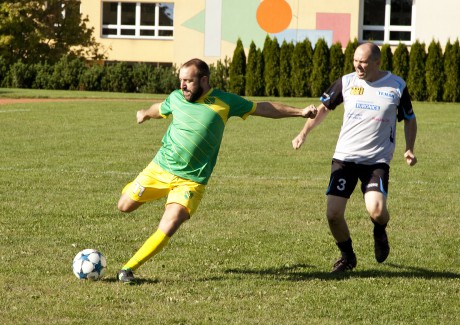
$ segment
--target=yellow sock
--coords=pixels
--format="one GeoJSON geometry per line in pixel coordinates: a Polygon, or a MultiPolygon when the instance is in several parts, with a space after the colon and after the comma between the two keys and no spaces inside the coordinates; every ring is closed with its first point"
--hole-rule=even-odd
{"type": "Polygon", "coordinates": [[[153,256],[160,252],[167,244],[170,238],[164,233],[159,229],[149,237],[141,247],[135,254],[123,267],[123,269],[128,269],[135,270],[153,256]]]}

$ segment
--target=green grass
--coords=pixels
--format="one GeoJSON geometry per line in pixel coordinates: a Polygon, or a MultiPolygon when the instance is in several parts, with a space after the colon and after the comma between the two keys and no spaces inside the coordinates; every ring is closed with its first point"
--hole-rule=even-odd
{"type": "MultiPolygon", "coordinates": [[[[347,215],[358,258],[357,270],[340,277],[331,277],[329,271],[338,254],[325,219],[325,190],[329,176],[330,162],[340,127],[342,108],[333,113],[309,137],[300,151],[294,151],[289,143],[303,125],[303,119],[270,120],[251,116],[248,120],[231,119],[228,124],[217,166],[201,205],[194,217],[179,230],[165,250],[138,270],[141,285],[125,286],[115,281],[115,273],[156,228],[163,209],[163,201],[148,204],[131,214],[120,214],[115,207],[121,190],[149,162],[158,148],[169,121],[158,120],[139,125],[135,124],[135,110],[149,106],[152,96],[141,98],[127,94],[96,93],[95,100],[0,105],[0,323],[5,324],[421,324],[460,324],[460,264],[459,175],[460,104],[414,103],[419,129],[416,150],[419,163],[410,169],[403,160],[403,125],[398,125],[398,142],[391,170],[389,207],[392,219],[388,229],[392,250],[388,261],[379,266],[374,260],[371,227],[358,189],[350,200],[347,215]],[[70,270],[74,254],[85,248],[98,248],[108,258],[108,273],[103,280],[96,282],[78,281],[70,270]]],[[[0,96],[57,98],[94,97],[80,92],[61,93],[33,91],[28,96],[21,90],[0,89],[0,96]]],[[[301,107],[316,99],[277,99],[301,107]]]]}

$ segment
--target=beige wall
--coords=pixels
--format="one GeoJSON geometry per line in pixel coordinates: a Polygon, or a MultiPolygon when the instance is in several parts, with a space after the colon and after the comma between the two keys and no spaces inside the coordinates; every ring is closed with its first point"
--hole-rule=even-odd
{"type": "MultiPolygon", "coordinates": [[[[205,0],[196,0],[192,1],[182,0],[176,0],[174,10],[174,35],[172,61],[179,65],[194,57],[206,59],[204,56],[204,37],[203,33],[182,26],[182,23],[186,21],[201,11],[205,8],[205,0]]],[[[207,60],[210,64],[209,60],[207,60]]]]}
{"type": "MultiPolygon", "coordinates": [[[[231,58],[235,48],[236,38],[230,41],[223,39],[219,42],[220,56],[205,57],[205,36],[202,30],[187,27],[183,25],[203,13],[207,0],[179,0],[161,1],[174,3],[174,40],[153,40],[101,38],[101,30],[102,0],[81,0],[81,11],[83,15],[88,15],[90,21],[89,25],[95,29],[95,38],[107,49],[108,61],[162,62],[171,62],[178,65],[193,57],[199,57],[210,63],[214,63],[218,60],[227,57],[231,58]]],[[[460,37],[460,26],[458,14],[460,13],[460,0],[437,0],[434,6],[432,0],[414,0],[416,5],[415,26],[415,39],[429,43],[433,39],[439,40],[443,46],[449,39],[454,40],[460,37]]],[[[288,30],[315,30],[317,13],[331,13],[335,14],[346,13],[350,14],[350,39],[358,38],[360,26],[360,9],[364,0],[286,0],[291,7],[293,16],[288,30]]],[[[265,36],[260,29],[258,34],[251,29],[245,35],[259,35],[259,40],[255,42],[259,47],[263,40],[260,35],[265,36]]],[[[121,0],[125,2],[159,2],[154,0],[121,0]]],[[[235,0],[235,3],[247,3],[241,0],[235,0]]],[[[244,45],[247,49],[250,45],[247,40],[244,45]]],[[[234,23],[238,24],[239,17],[235,17],[234,23]]],[[[234,3],[224,2],[227,6],[234,3]]]]}
{"type": "MultiPolygon", "coordinates": [[[[199,57],[205,59],[208,63],[213,63],[220,59],[227,57],[231,58],[235,47],[235,42],[222,40],[220,45],[221,53],[220,57],[205,57],[204,52],[204,33],[183,26],[183,23],[194,17],[205,9],[206,0],[185,0],[163,1],[175,3],[174,14],[174,40],[150,40],[101,38],[102,8],[102,0],[81,0],[81,11],[83,15],[88,15],[90,21],[89,25],[95,29],[95,37],[105,48],[109,61],[162,62],[172,62],[179,65],[192,57],[199,57]]],[[[306,0],[287,0],[293,11],[293,17],[289,28],[294,29],[298,28],[312,30],[316,29],[316,13],[351,13],[350,38],[357,37],[359,9],[359,0],[332,0],[328,1],[306,0]]],[[[139,0],[121,0],[125,2],[135,2],[139,0]]],[[[141,0],[145,2],[157,2],[154,0],[141,0]]],[[[250,44],[243,44],[248,48],[250,44]]]]}
{"type": "Polygon", "coordinates": [[[436,1],[430,0],[416,0],[415,38],[422,42],[424,42],[428,45],[433,39],[439,41],[443,47],[450,38],[451,43],[460,37],[460,0],[440,0],[436,1]]]}
{"type": "MultiPolygon", "coordinates": [[[[168,40],[153,40],[101,38],[102,12],[102,0],[82,0],[80,9],[83,15],[88,15],[89,19],[89,27],[94,27],[95,32],[94,34],[98,42],[102,44],[107,51],[108,56],[108,60],[113,61],[160,62],[172,62],[174,57],[174,41],[168,40]]],[[[123,0],[123,2],[138,2],[138,0],[123,0]]]]}

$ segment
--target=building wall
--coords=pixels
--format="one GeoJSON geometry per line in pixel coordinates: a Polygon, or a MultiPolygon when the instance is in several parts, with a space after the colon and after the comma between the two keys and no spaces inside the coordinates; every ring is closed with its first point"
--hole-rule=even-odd
{"type": "Polygon", "coordinates": [[[439,41],[443,47],[450,38],[451,43],[460,38],[460,0],[439,0],[435,1],[431,0],[416,0],[416,11],[415,38],[421,42],[425,42],[428,45],[433,39],[439,41]]]}
{"type": "MultiPolygon", "coordinates": [[[[364,0],[262,0],[180,0],[160,1],[174,3],[174,40],[109,39],[101,37],[102,9],[102,0],[81,0],[81,12],[89,17],[90,25],[94,27],[96,39],[108,50],[108,60],[115,61],[158,62],[168,62],[178,65],[193,57],[199,57],[210,63],[232,57],[236,42],[240,38],[247,50],[253,40],[258,48],[262,48],[267,35],[277,38],[278,42],[303,40],[308,37],[314,45],[319,38],[324,38],[329,45],[339,41],[344,48],[348,41],[359,37],[360,29],[360,18],[364,0]],[[285,22],[283,28],[275,32],[268,30],[280,21],[285,22]],[[285,11],[286,7],[290,10],[290,14],[285,11]]],[[[434,38],[444,44],[449,39],[454,40],[460,36],[460,25],[455,14],[460,12],[460,0],[438,0],[435,7],[431,0],[414,0],[416,5],[415,24],[415,39],[429,43],[434,38]]],[[[124,0],[121,2],[160,2],[149,0],[124,0]]]]}

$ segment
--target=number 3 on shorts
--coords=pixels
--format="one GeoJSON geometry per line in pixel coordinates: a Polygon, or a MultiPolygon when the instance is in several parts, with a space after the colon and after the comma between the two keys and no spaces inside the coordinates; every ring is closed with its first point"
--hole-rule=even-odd
{"type": "Polygon", "coordinates": [[[343,191],[345,190],[346,180],[342,178],[341,177],[338,181],[339,185],[338,184],[337,188],[339,191],[343,191]]]}

